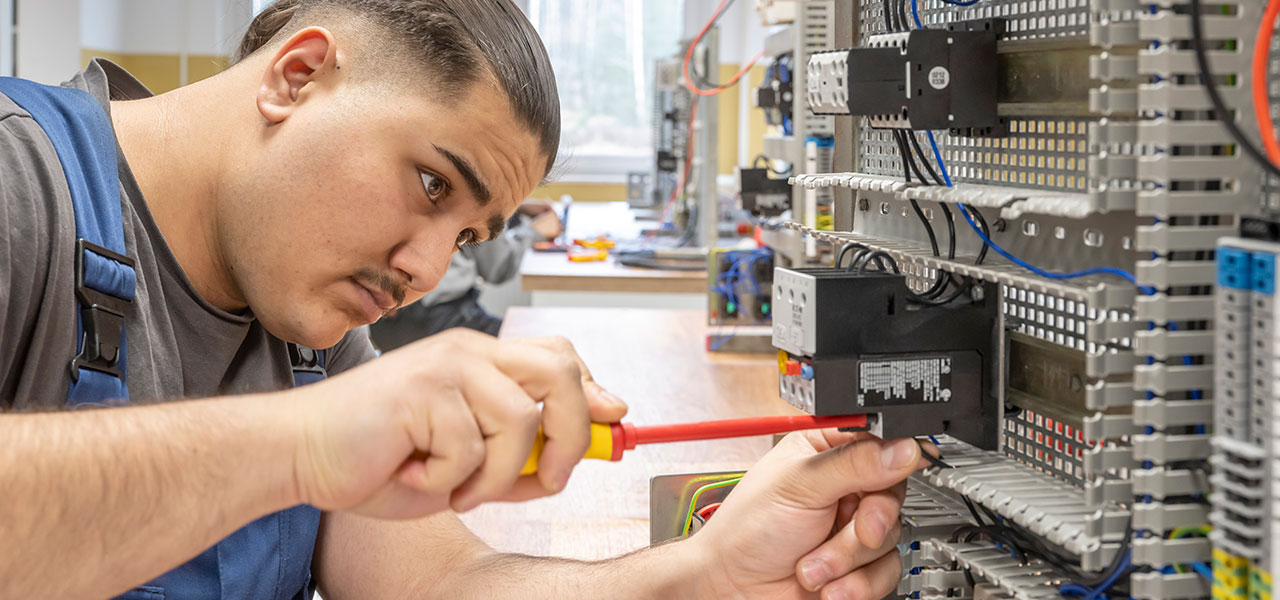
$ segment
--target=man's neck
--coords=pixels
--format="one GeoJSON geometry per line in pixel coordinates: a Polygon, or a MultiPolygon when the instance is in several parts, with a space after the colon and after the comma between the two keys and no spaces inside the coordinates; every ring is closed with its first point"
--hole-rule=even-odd
{"type": "Polygon", "coordinates": [[[218,177],[225,154],[225,124],[220,120],[226,109],[210,97],[213,86],[196,84],[173,92],[141,100],[112,102],[111,113],[117,137],[147,205],[165,241],[198,294],[216,307],[232,312],[247,307],[230,275],[217,233],[218,177]]]}

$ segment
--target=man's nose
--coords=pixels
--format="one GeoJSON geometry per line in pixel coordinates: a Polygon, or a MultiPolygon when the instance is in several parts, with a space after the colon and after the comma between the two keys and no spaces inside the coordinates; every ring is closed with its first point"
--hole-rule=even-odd
{"type": "Polygon", "coordinates": [[[413,241],[401,245],[392,255],[390,266],[404,273],[407,277],[406,286],[411,296],[426,294],[437,286],[448,267],[452,254],[452,248],[439,249],[434,247],[438,245],[423,241],[413,241]]]}

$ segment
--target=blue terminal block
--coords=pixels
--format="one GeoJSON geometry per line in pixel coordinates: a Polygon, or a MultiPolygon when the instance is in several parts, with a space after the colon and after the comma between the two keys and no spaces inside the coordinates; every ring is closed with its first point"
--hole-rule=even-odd
{"type": "Polygon", "coordinates": [[[1219,286],[1237,289],[1248,290],[1253,288],[1253,280],[1251,274],[1253,259],[1250,252],[1237,248],[1222,246],[1217,251],[1217,282],[1219,286]]]}
{"type": "Polygon", "coordinates": [[[1272,296],[1275,292],[1276,278],[1276,255],[1269,253],[1257,252],[1252,254],[1251,267],[1251,278],[1253,291],[1272,296]]]}

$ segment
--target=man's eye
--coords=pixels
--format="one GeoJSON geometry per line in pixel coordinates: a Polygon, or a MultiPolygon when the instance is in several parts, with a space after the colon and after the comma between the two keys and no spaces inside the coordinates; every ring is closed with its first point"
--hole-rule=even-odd
{"type": "Polygon", "coordinates": [[[428,198],[434,202],[440,200],[446,194],[448,187],[444,180],[433,174],[426,172],[422,172],[421,175],[422,182],[428,198]]]}
{"type": "Polygon", "coordinates": [[[476,243],[479,241],[476,232],[471,229],[467,229],[459,233],[455,246],[460,247],[476,243]]]}

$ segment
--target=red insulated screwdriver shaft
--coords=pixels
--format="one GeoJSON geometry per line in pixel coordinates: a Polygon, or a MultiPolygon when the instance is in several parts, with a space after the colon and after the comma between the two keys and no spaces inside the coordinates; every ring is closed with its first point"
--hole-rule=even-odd
{"type": "Polygon", "coordinates": [[[667,425],[634,426],[634,439],[636,444],[645,444],[716,439],[776,434],[809,429],[826,428],[865,427],[867,423],[866,415],[824,416],[813,416],[806,415],[745,418],[667,425]]]}

